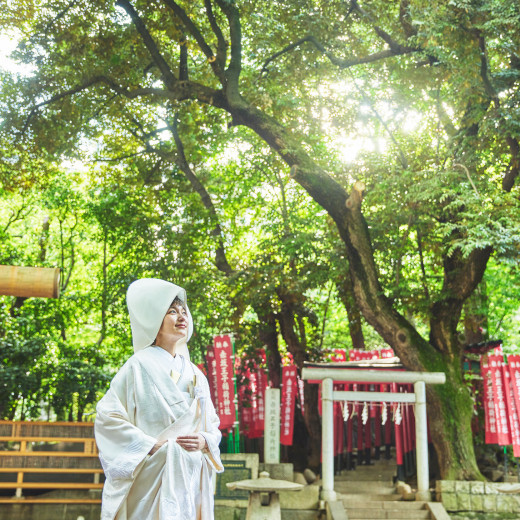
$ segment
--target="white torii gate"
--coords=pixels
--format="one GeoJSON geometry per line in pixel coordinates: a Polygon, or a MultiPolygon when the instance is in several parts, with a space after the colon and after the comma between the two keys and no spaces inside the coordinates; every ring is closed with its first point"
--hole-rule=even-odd
{"type": "Polygon", "coordinates": [[[417,463],[417,487],[416,500],[430,500],[429,485],[429,472],[426,403],[426,393],[425,384],[443,384],[446,380],[445,374],[441,372],[409,372],[332,368],[336,365],[331,363],[330,368],[324,367],[304,367],[302,371],[302,379],[307,380],[318,380],[322,382],[322,499],[328,501],[336,501],[336,494],[334,490],[334,458],[333,401],[402,402],[415,402],[416,459],[417,463]],[[368,383],[414,383],[414,393],[367,392],[355,391],[333,391],[333,381],[368,383]]]}

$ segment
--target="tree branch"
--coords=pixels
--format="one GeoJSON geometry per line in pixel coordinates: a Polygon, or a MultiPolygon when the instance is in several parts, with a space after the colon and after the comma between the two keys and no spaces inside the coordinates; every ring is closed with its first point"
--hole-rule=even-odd
{"type": "MultiPolygon", "coordinates": [[[[24,210],[27,209],[25,205],[22,205],[16,212],[12,209],[11,214],[3,230],[4,235],[8,231],[9,227],[15,222],[23,219],[27,215],[24,215],[24,210]]],[[[26,213],[29,214],[30,210],[26,213]]]]}
{"type": "Polygon", "coordinates": [[[304,43],[308,42],[313,44],[315,48],[327,57],[331,63],[338,67],[343,69],[362,64],[370,63],[391,57],[419,51],[419,49],[410,47],[400,46],[398,50],[392,48],[374,53],[365,57],[345,59],[339,58],[329,51],[312,35],[308,35],[289,45],[280,51],[274,54],[265,61],[262,68],[262,73],[267,72],[267,66],[273,61],[284,54],[298,47],[304,43]]]}
{"type": "Polygon", "coordinates": [[[409,12],[409,0],[401,0],[400,4],[399,19],[404,32],[407,38],[409,38],[417,35],[417,30],[413,26],[411,22],[411,18],[409,12]]]}
{"type": "MultiPolygon", "coordinates": [[[[481,65],[480,69],[480,73],[486,94],[489,96],[496,108],[500,108],[500,100],[497,93],[490,80],[489,73],[487,48],[485,39],[480,30],[474,30],[473,33],[476,37],[479,45],[481,65]]],[[[511,160],[502,181],[502,186],[505,191],[510,192],[520,171],[520,164],[519,157],[520,147],[517,139],[507,134],[505,139],[511,153],[511,160]]],[[[510,67],[514,68],[514,62],[512,62],[510,67]]],[[[502,120],[501,115],[499,120],[502,120]]]]}
{"type": "Polygon", "coordinates": [[[179,81],[189,81],[188,55],[188,42],[187,37],[183,36],[179,44],[179,81]]]}
{"type": "Polygon", "coordinates": [[[436,107],[440,122],[441,122],[446,133],[450,137],[454,137],[457,133],[457,129],[452,123],[450,118],[444,109],[439,98],[436,107]]]}
{"type": "Polygon", "coordinates": [[[156,44],[139,15],[128,0],[117,0],[116,4],[124,9],[131,18],[133,23],[140,35],[154,62],[161,72],[165,85],[170,89],[174,89],[177,81],[170,67],[165,60],[159,50],[156,44]]]}
{"type": "Polygon", "coordinates": [[[234,3],[227,0],[216,0],[217,3],[226,16],[229,24],[231,44],[231,53],[230,62],[226,72],[226,77],[229,85],[232,89],[231,96],[239,96],[238,86],[239,78],[241,71],[242,52],[241,29],[239,10],[234,3]]]}
{"type": "Polygon", "coordinates": [[[464,170],[469,181],[476,195],[480,198],[480,195],[471,177],[468,169],[465,165],[458,163],[454,163],[453,166],[456,167],[460,167],[464,170]]]}
{"type": "Polygon", "coordinates": [[[211,0],[204,0],[204,2],[209,22],[212,29],[217,38],[217,51],[216,60],[221,70],[224,70],[226,64],[228,43],[227,43],[214,15],[211,0]]]}
{"type": "Polygon", "coordinates": [[[50,21],[48,23],[45,28],[44,33],[45,34],[47,34],[52,25],[57,21],[64,17],[70,9],[74,7],[76,4],[80,3],[80,0],[73,0],[63,9],[50,21]]]}
{"type": "Polygon", "coordinates": [[[197,83],[188,81],[181,82],[177,82],[175,89],[169,90],[147,87],[130,90],[117,84],[111,77],[101,75],[88,78],[82,83],[72,88],[56,94],[50,98],[33,106],[29,113],[22,130],[21,135],[23,136],[27,130],[31,120],[41,107],[54,103],[64,98],[83,91],[97,84],[104,84],[117,93],[129,99],[145,96],[155,96],[178,101],[186,99],[196,99],[201,102],[209,104],[219,108],[228,109],[228,105],[221,92],[197,83]]]}
{"type": "Polygon", "coordinates": [[[481,281],[490,255],[492,251],[491,246],[484,249],[474,249],[467,258],[463,258],[462,253],[458,250],[450,257],[446,257],[444,261],[444,280],[441,296],[431,307],[430,332],[430,342],[441,352],[448,353],[453,357],[459,353],[453,349],[457,345],[456,330],[464,302],[471,294],[481,281]]]}
{"type": "Polygon", "coordinates": [[[358,4],[357,0],[352,0],[352,4],[354,8],[359,14],[365,18],[371,23],[373,28],[377,35],[387,43],[392,51],[396,54],[401,54],[402,49],[407,49],[408,47],[403,46],[397,42],[385,31],[381,27],[377,25],[375,19],[366,11],[358,4]]]}
{"type": "Polygon", "coordinates": [[[199,195],[204,206],[208,211],[215,228],[210,233],[218,240],[215,256],[215,266],[222,272],[227,275],[233,274],[233,270],[228,262],[225,250],[222,228],[221,228],[218,215],[215,207],[208,192],[190,167],[185,154],[184,146],[178,132],[178,126],[177,115],[172,123],[168,123],[167,127],[171,132],[174,138],[177,150],[176,154],[155,148],[148,143],[148,138],[152,133],[145,130],[140,122],[132,118],[133,125],[136,125],[140,133],[130,128],[130,132],[140,141],[144,143],[148,152],[152,152],[164,159],[174,162],[182,171],[193,188],[199,195]]]}
{"type": "Polygon", "coordinates": [[[112,162],[116,163],[124,160],[132,158],[148,153],[147,149],[146,151],[142,151],[130,154],[119,156],[112,158],[99,158],[94,161],[96,162],[108,162],[108,163],[112,162]]]}
{"type": "Polygon", "coordinates": [[[202,52],[204,53],[214,73],[223,86],[225,83],[225,79],[222,71],[212,50],[205,40],[202,34],[198,28],[190,18],[184,9],[173,0],[163,0],[164,2],[180,20],[186,29],[194,38],[202,52]]]}
{"type": "Polygon", "coordinates": [[[427,281],[427,278],[424,259],[422,241],[422,234],[418,224],[416,228],[416,232],[418,251],[422,276],[422,283],[425,297],[427,301],[431,298],[430,297],[427,281]]]}
{"type": "Polygon", "coordinates": [[[509,146],[511,153],[511,159],[509,165],[505,174],[502,181],[502,187],[506,192],[510,192],[514,185],[516,179],[520,172],[520,161],[519,157],[520,153],[520,146],[518,140],[509,136],[505,138],[509,146]]]}
{"type": "Polygon", "coordinates": [[[488,96],[492,99],[494,104],[497,108],[501,105],[498,97],[496,91],[491,83],[488,73],[488,64],[487,49],[485,39],[479,30],[475,31],[480,51],[480,56],[481,64],[480,71],[483,84],[486,92],[488,96]]]}
{"type": "Polygon", "coordinates": [[[185,155],[184,147],[178,131],[178,120],[176,115],[173,123],[169,126],[175,141],[177,149],[177,154],[175,158],[175,162],[183,172],[195,191],[198,193],[205,207],[210,212],[210,217],[214,224],[214,228],[211,233],[216,239],[218,243],[215,255],[215,264],[219,270],[229,276],[233,271],[227,259],[223,238],[223,234],[216,209],[210,196],[206,189],[190,167],[185,155]]]}
{"type": "Polygon", "coordinates": [[[354,78],[351,75],[352,82],[356,89],[361,95],[364,101],[369,105],[370,109],[375,116],[382,125],[394,143],[397,148],[399,153],[399,157],[402,168],[405,169],[409,166],[405,155],[399,143],[392,132],[389,127],[380,115],[373,105],[372,101],[370,100],[357,84],[354,78]]]}

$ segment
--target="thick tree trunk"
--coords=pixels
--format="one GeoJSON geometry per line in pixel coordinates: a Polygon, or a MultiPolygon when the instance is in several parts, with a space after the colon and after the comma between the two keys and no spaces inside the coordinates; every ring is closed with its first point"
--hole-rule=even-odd
{"type": "Polygon", "coordinates": [[[464,339],[463,343],[466,345],[479,343],[485,340],[488,323],[487,319],[488,311],[488,303],[486,285],[483,280],[479,285],[477,289],[464,304],[464,339]]]}
{"type": "Polygon", "coordinates": [[[280,369],[282,362],[279,350],[278,339],[278,334],[276,317],[272,310],[267,310],[259,306],[253,306],[258,318],[259,325],[258,332],[258,336],[260,341],[266,350],[267,358],[268,374],[269,380],[274,388],[280,388],[280,369]]]}
{"type": "MultiPolygon", "coordinates": [[[[321,449],[321,424],[318,412],[318,385],[306,383],[304,387],[304,412],[303,417],[308,435],[308,466],[315,471],[319,470],[321,449]]],[[[307,357],[307,353],[305,348],[301,343],[295,331],[297,326],[293,306],[286,294],[280,294],[282,301],[281,310],[279,316],[279,320],[281,332],[288,349],[292,356],[300,372],[307,357]]]]}
{"type": "Polygon", "coordinates": [[[348,273],[341,276],[337,283],[338,294],[346,310],[349,326],[349,331],[353,348],[358,349],[365,349],[365,344],[364,337],[362,328],[361,315],[354,298],[352,282],[348,273]]]}
{"type": "Polygon", "coordinates": [[[236,112],[236,119],[251,128],[276,150],[291,168],[293,179],[301,185],[317,203],[326,209],[335,222],[346,248],[354,296],[360,310],[367,321],[394,350],[406,368],[416,371],[442,371],[446,373],[447,381],[443,388],[429,389],[430,423],[432,439],[436,449],[443,478],[482,479],[475,460],[471,432],[472,405],[463,381],[457,327],[463,302],[467,299],[482,278],[490,250],[476,250],[465,259],[456,254],[444,261],[445,280],[441,296],[432,306],[430,342],[426,341],[408,320],[398,312],[386,296],[379,282],[379,275],[375,262],[368,227],[361,211],[364,187],[363,183],[355,183],[349,195],[332,177],[324,172],[305,152],[297,141],[275,121],[261,114],[256,109],[242,110],[236,112]]]}
{"type": "Polygon", "coordinates": [[[484,480],[476,463],[471,425],[473,416],[473,402],[462,377],[459,360],[450,363],[446,362],[436,369],[446,374],[447,378],[445,385],[431,385],[427,390],[427,409],[431,438],[438,456],[439,469],[443,480],[484,480]]]}

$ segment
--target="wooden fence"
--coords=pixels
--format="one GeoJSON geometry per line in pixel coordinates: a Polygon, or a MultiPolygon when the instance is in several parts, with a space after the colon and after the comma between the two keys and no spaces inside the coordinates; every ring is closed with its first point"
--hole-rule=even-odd
{"type": "Polygon", "coordinates": [[[26,496],[25,490],[101,490],[103,475],[93,434],[93,423],[50,422],[24,421],[0,421],[0,490],[13,490],[13,497],[0,496],[0,503],[101,503],[101,498],[40,498],[36,496],[26,496]]]}

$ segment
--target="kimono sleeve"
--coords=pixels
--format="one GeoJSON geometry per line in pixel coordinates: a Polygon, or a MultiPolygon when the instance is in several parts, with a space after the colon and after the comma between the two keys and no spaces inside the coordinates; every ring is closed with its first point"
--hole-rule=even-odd
{"type": "Polygon", "coordinates": [[[203,402],[203,428],[200,432],[207,441],[208,449],[203,452],[206,459],[218,474],[224,471],[220,456],[219,446],[222,435],[218,427],[220,423],[210,396],[209,386],[206,378],[200,373],[202,380],[203,397],[201,401],[203,402]]]}
{"type": "Polygon", "coordinates": [[[132,419],[135,413],[135,378],[132,366],[127,363],[114,378],[108,391],[96,406],[95,434],[100,460],[107,479],[113,481],[117,479],[133,479],[147,455],[156,442],[155,438],[146,434],[133,423],[132,419]]]}

